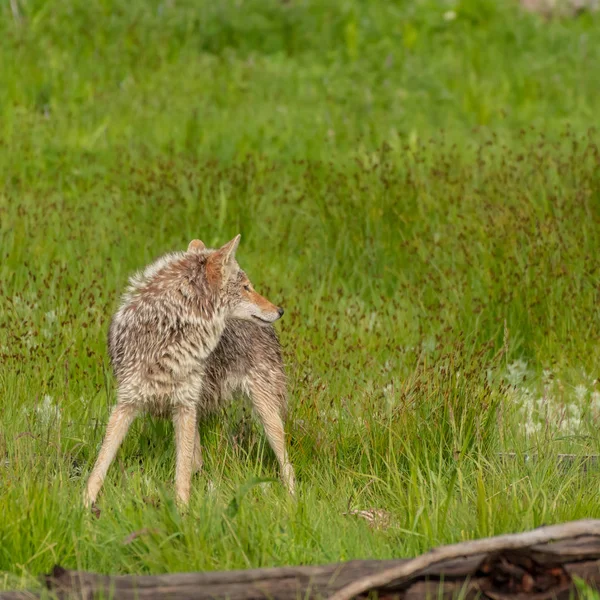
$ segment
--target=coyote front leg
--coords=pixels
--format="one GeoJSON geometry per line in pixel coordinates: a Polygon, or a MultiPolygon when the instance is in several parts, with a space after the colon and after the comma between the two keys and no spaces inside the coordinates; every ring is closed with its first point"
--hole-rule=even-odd
{"type": "Polygon", "coordinates": [[[99,454],[94,467],[88,481],[84,500],[85,506],[90,506],[95,500],[101,488],[109,467],[114,459],[119,448],[138,412],[137,408],[128,404],[117,404],[112,412],[107,425],[105,437],[99,454]]]}
{"type": "Polygon", "coordinates": [[[173,417],[175,430],[176,452],[176,478],[175,476],[177,498],[182,504],[187,505],[189,501],[191,478],[194,467],[195,449],[195,443],[197,432],[197,411],[195,406],[178,406],[174,408],[173,417]]]}

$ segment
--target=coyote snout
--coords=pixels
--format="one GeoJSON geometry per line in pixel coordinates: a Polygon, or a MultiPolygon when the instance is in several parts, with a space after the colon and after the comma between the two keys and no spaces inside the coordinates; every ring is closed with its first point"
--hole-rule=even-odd
{"type": "Polygon", "coordinates": [[[193,240],[186,251],[166,255],[132,278],[119,309],[112,319],[109,331],[109,353],[117,381],[118,402],[110,417],[103,445],[87,485],[86,500],[88,504],[95,500],[109,467],[133,420],[141,411],[173,416],[177,454],[176,467],[176,486],[178,499],[186,504],[189,498],[191,473],[201,469],[202,459],[197,420],[209,412],[218,409],[237,391],[245,392],[250,398],[280,465],[282,477],[290,492],[294,492],[294,472],[285,450],[283,421],[287,402],[286,381],[279,341],[271,324],[281,317],[285,311],[256,292],[234,257],[240,240],[239,235],[219,250],[209,249],[199,240],[193,240]]]}
{"type": "Polygon", "coordinates": [[[284,313],[283,309],[273,304],[255,291],[247,278],[244,275],[242,280],[241,301],[234,309],[231,316],[242,319],[255,320],[257,323],[269,325],[279,319],[284,313]]]}

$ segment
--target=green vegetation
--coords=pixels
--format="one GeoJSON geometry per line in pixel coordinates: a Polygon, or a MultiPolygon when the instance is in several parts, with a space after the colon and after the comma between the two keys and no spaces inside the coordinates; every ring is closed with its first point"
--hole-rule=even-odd
{"type": "Polygon", "coordinates": [[[584,517],[600,517],[598,472],[556,462],[559,451],[585,455],[600,452],[599,322],[600,153],[594,125],[600,112],[600,21],[597,15],[547,23],[510,3],[481,0],[398,2],[241,0],[216,2],[137,0],[17,0],[0,7],[0,574],[0,589],[27,584],[54,564],[118,573],[234,568],[414,555],[434,545],[584,517]],[[174,448],[170,423],[138,419],[110,471],[99,502],[100,519],[82,509],[83,487],[101,442],[114,391],[105,345],[108,321],[131,272],[198,237],[214,246],[241,232],[239,259],[258,291],[287,309],[279,328],[290,375],[290,446],[299,481],[299,502],[290,502],[279,482],[260,482],[232,504],[251,478],[277,477],[276,463],[262,433],[242,404],[202,425],[205,466],[195,485],[189,512],[180,515],[173,502],[174,448]],[[351,510],[385,510],[383,522],[374,527],[351,510]]]}

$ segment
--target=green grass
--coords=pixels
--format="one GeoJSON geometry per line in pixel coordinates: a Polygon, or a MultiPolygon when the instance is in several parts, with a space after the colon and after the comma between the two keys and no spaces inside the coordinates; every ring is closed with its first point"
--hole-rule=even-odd
{"type": "Polygon", "coordinates": [[[5,2],[0,10],[0,569],[0,589],[24,585],[56,564],[117,574],[236,568],[414,555],[436,545],[600,514],[598,473],[556,463],[557,452],[600,453],[599,319],[600,155],[594,124],[600,112],[599,17],[545,22],[511,4],[480,0],[404,2],[244,1],[204,2],[20,0],[17,20],[5,2]],[[242,403],[202,425],[205,469],[194,481],[190,511],[180,514],[173,503],[174,448],[171,424],[149,419],[137,420],[110,471],[100,499],[100,519],[82,509],[83,488],[101,442],[115,389],[104,346],[108,321],[131,272],[198,237],[214,246],[241,232],[238,259],[259,291],[287,310],[279,329],[290,378],[290,452],[299,480],[299,501],[290,502],[279,482],[262,482],[241,493],[253,478],[277,478],[276,463],[262,433],[242,403]],[[375,528],[349,511],[385,509],[390,526],[375,528]],[[509,450],[518,453],[513,461],[498,457],[509,450]]]}

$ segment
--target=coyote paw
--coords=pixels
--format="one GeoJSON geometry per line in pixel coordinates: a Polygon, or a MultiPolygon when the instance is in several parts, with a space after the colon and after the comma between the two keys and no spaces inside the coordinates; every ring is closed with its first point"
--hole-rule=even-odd
{"type": "Polygon", "coordinates": [[[203,461],[201,449],[197,448],[194,453],[192,472],[194,474],[199,473],[202,471],[203,465],[203,461]]]}
{"type": "Polygon", "coordinates": [[[286,463],[282,469],[282,477],[283,481],[291,496],[295,498],[295,487],[296,489],[295,481],[295,477],[294,470],[291,463],[286,463]]]}
{"type": "Polygon", "coordinates": [[[86,509],[88,509],[92,507],[94,500],[91,495],[88,489],[86,489],[83,496],[83,504],[86,509]]]}

